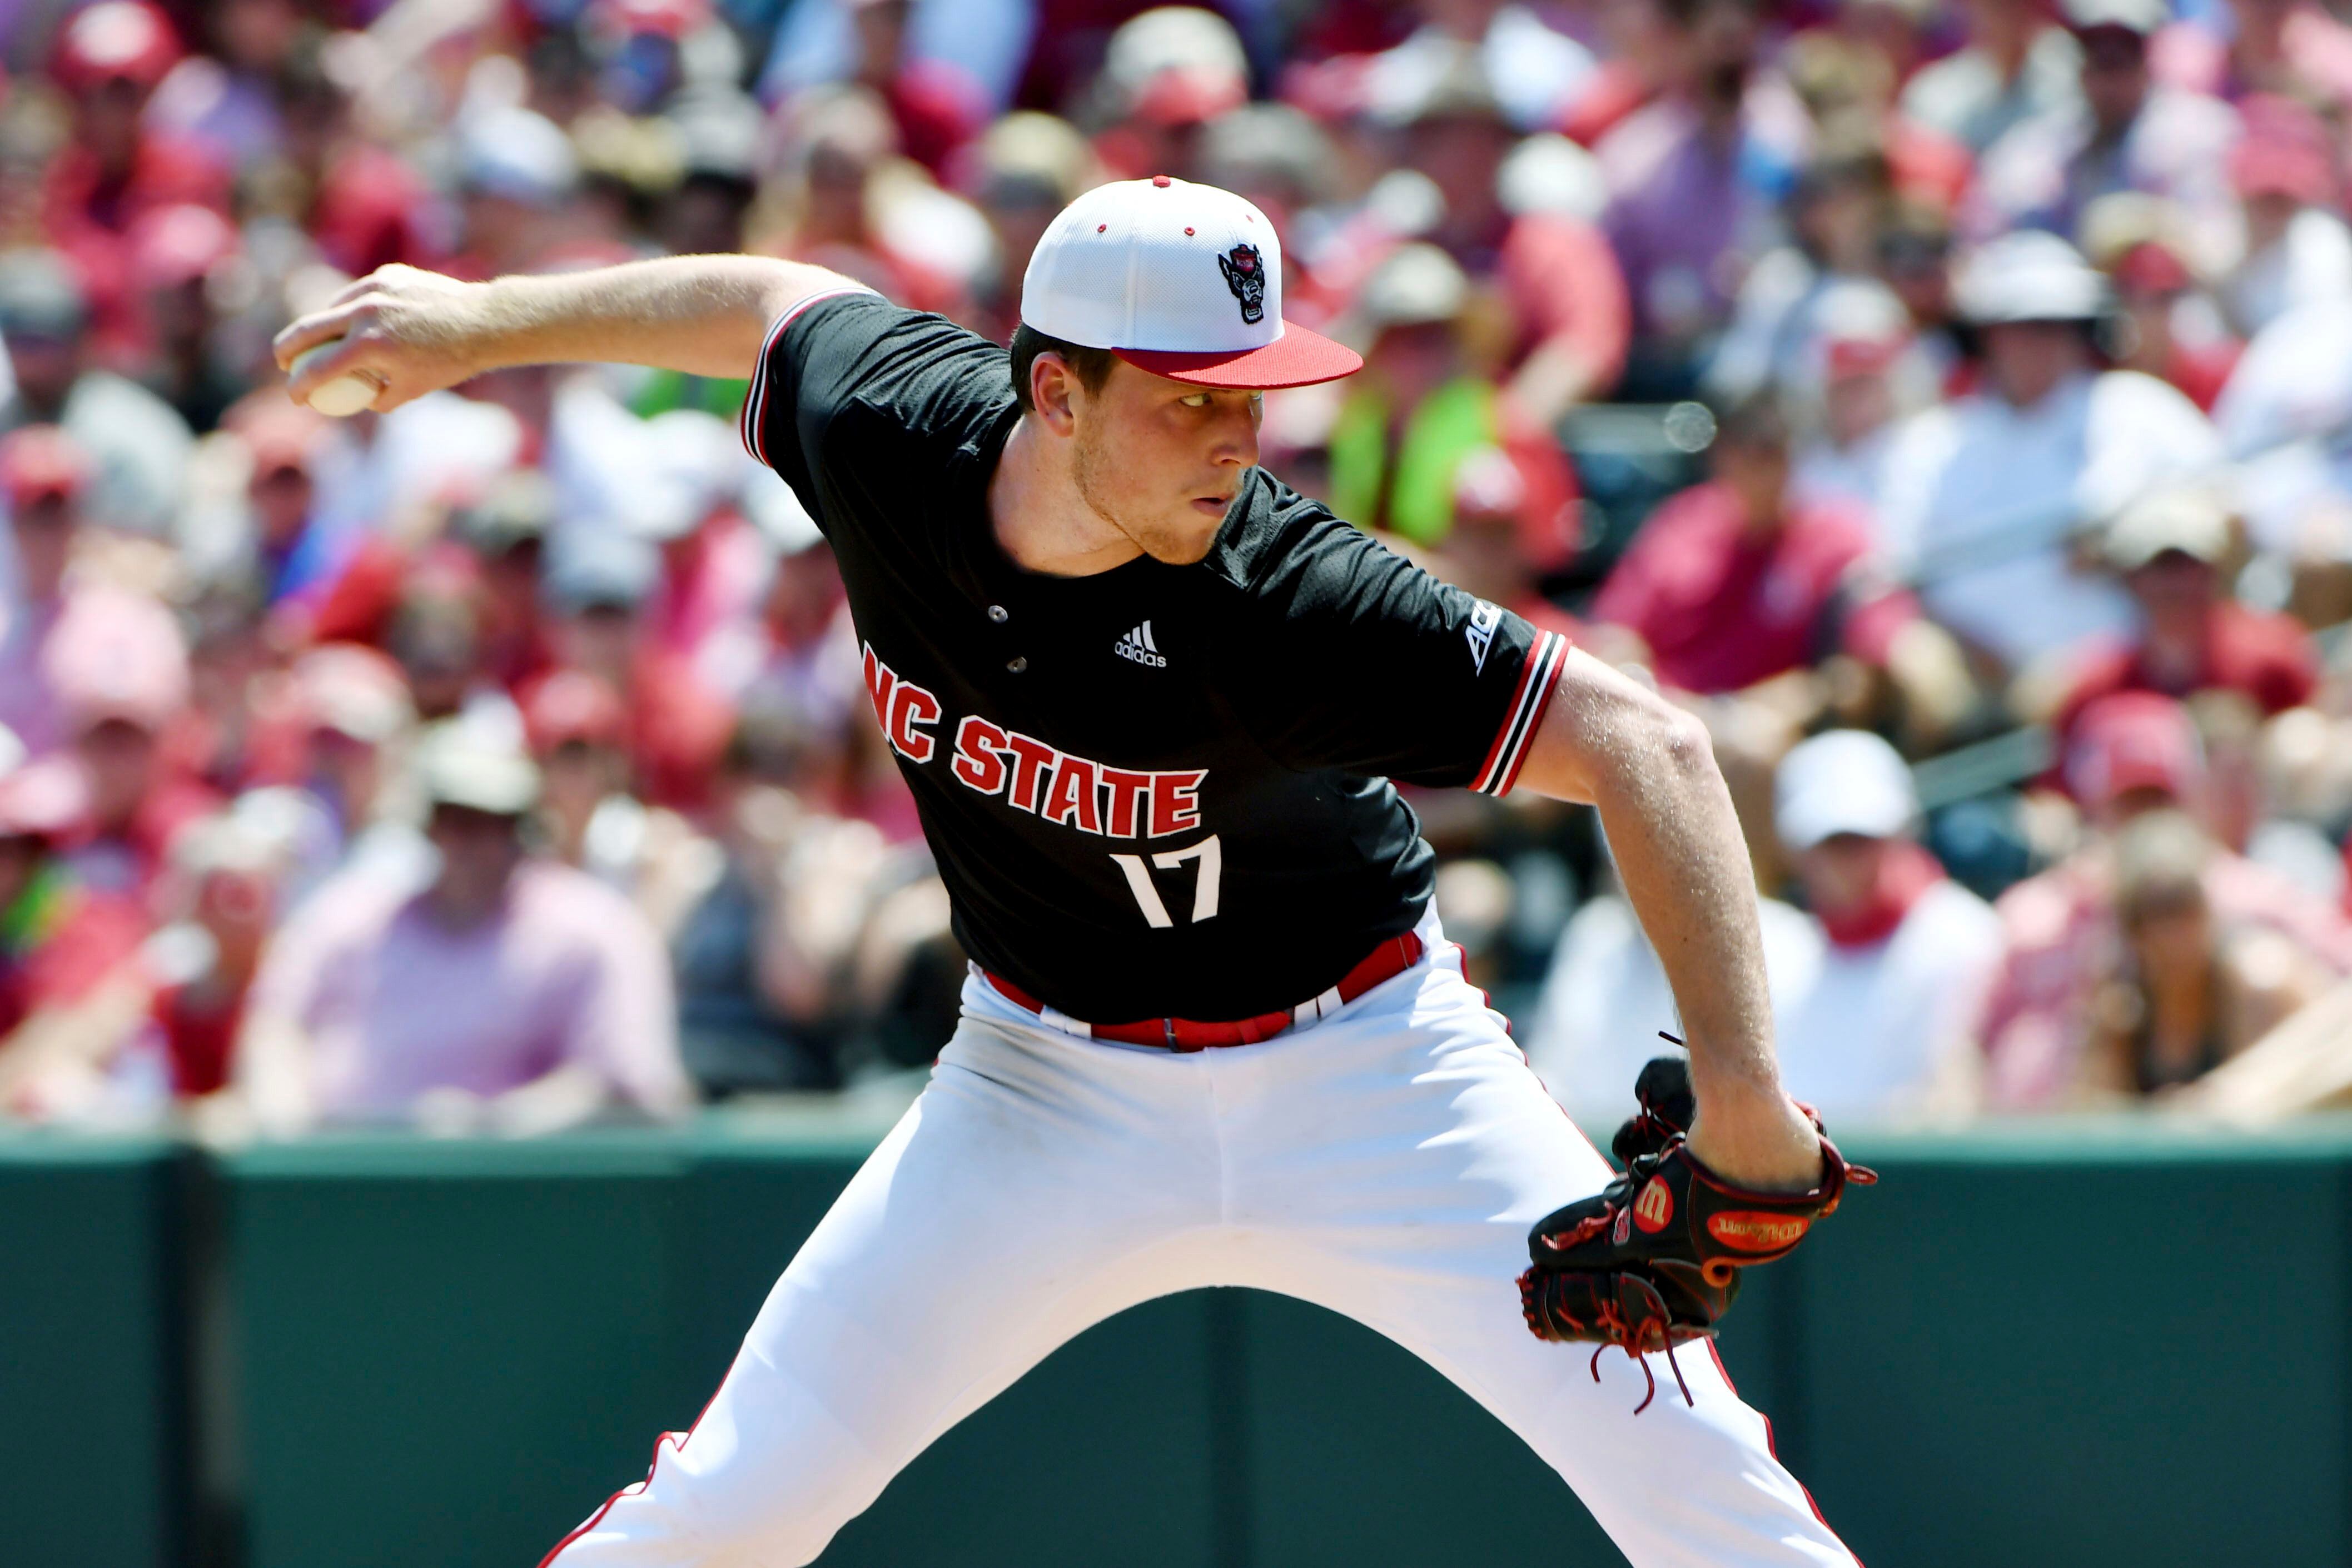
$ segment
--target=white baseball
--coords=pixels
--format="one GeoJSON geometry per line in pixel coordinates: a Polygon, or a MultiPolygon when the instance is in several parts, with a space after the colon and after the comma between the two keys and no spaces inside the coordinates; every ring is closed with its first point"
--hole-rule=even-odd
{"type": "MultiPolygon", "coordinates": [[[[341,375],[312,390],[307,400],[309,406],[321,413],[335,418],[350,417],[370,408],[383,386],[372,372],[358,371],[341,375]]],[[[299,377],[310,363],[333,350],[343,340],[336,338],[315,345],[298,355],[288,371],[289,381],[299,377]]]]}

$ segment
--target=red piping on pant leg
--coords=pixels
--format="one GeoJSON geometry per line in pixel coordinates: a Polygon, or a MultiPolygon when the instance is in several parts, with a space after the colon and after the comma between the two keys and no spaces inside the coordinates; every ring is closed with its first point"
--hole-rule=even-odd
{"type": "Polygon", "coordinates": [[[642,1493],[650,1487],[665,1443],[677,1437],[676,1451],[682,1452],[724,1388],[735,1367],[731,1362],[729,1371],[685,1433],[665,1432],[658,1437],[646,1479],[617,1490],[586,1521],[563,1536],[541,1561],[537,1568],[549,1568],[569,1546],[593,1531],[622,1498],[642,1493]]]}
{"type": "MultiPolygon", "coordinates": [[[[1523,1062],[1536,1079],[1542,1092],[1551,1101],[1580,1141],[1598,1156],[1601,1153],[1570,1114],[1565,1106],[1560,1104],[1533,1069],[1524,1046],[1518,1044],[1511,1032],[1510,1020],[1505,1016],[1504,1024],[1507,1036],[1519,1051],[1523,1062]]],[[[1448,943],[1457,955],[1457,965],[1464,974],[1466,982],[1466,953],[1458,943],[1448,943]]],[[[1489,1011],[1495,1011],[1490,995],[1482,988],[1473,988],[1477,989],[1489,1011]]]]}
{"type": "MultiPolygon", "coordinates": [[[[1829,1523],[1809,1489],[1791,1471],[1790,1479],[1796,1481],[1812,1514],[1855,1564],[1855,1568],[1864,1568],[1860,1559],[1829,1523]]],[[[1723,1363],[1714,1340],[1706,1341],[1707,1349],[1727,1385],[1737,1398],[1738,1392],[1723,1363]]],[[[1768,1451],[1778,1463],[1777,1444],[1770,1417],[1759,1409],[1757,1414],[1763,1423],[1767,1439],[1768,1451]]]]}
{"type": "MultiPolygon", "coordinates": [[[[1511,1020],[1495,1009],[1491,996],[1485,988],[1473,986],[1482,998],[1484,1004],[1489,1011],[1496,1011],[1503,1019],[1503,1024],[1507,1037],[1513,1038],[1516,1045],[1511,1020]]],[[[1467,951],[1458,943],[1447,943],[1456,955],[1457,969],[1467,984],[1467,951]]],[[[1525,1056],[1524,1047],[1520,1051],[1525,1056]]]]}

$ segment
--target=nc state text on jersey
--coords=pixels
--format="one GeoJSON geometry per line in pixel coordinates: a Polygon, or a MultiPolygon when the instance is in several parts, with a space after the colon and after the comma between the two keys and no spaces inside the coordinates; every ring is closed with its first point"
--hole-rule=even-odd
{"type": "MultiPolygon", "coordinates": [[[[966,715],[957,726],[950,772],[960,783],[983,795],[1003,796],[1012,807],[1085,832],[1120,838],[1161,837],[1201,826],[1199,791],[1207,776],[1207,769],[1150,770],[1120,768],[1072,754],[976,715],[966,715]]],[[[897,674],[867,644],[862,653],[865,678],[878,722],[893,748],[911,764],[927,765],[938,752],[936,729],[944,709],[934,693],[897,674]]]]}

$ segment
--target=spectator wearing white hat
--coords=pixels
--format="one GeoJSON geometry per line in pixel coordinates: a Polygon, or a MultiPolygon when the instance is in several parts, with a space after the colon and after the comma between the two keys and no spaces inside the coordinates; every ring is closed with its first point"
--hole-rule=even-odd
{"type": "Polygon", "coordinates": [[[1120,24],[1107,40],[1101,68],[1091,88],[1091,118],[1101,125],[1095,147],[1114,177],[1142,177],[1162,172],[1199,180],[1203,128],[1248,100],[1248,63],[1242,40],[1232,24],[1213,11],[1192,5],[1165,5],[1150,8],[1120,24]]]}
{"type": "Polygon", "coordinates": [[[566,235],[565,211],[580,182],[579,161],[569,135],[546,117],[523,107],[506,107],[473,115],[458,127],[457,139],[462,203],[465,254],[458,265],[467,275],[493,277],[536,267],[566,235]]]}
{"type": "Polygon", "coordinates": [[[1880,517],[1887,549],[1916,584],[1926,612],[1966,642],[1998,674],[2013,674],[2043,656],[2129,627],[2130,601],[2113,580],[2078,570],[2072,551],[2076,535],[2110,518],[2147,487],[2215,468],[2221,455],[2214,429],[2180,392],[2142,372],[2105,370],[2097,338],[2112,309],[2109,285],[2070,245],[2052,235],[2027,231],[1992,241],[1971,257],[1959,280],[1958,307],[1982,341],[1982,389],[1907,421],[1890,455],[1880,517]]]}
{"type": "Polygon", "coordinates": [[[1910,770],[1890,744],[1865,731],[1831,731],[1802,742],[1783,759],[1776,783],[1775,823],[1823,941],[1821,958],[1802,992],[1778,1002],[1779,1047],[1790,1092],[1838,1123],[1897,1120],[1969,1108],[1974,1099],[1973,1046],[1968,1030],[2001,952],[2001,925],[1990,905],[1950,879],[1914,837],[1921,813],[1910,770]]]}
{"type": "Polygon", "coordinates": [[[660,1116],[683,1109],[688,1093],[677,1056],[668,964],[653,932],[628,900],[581,871],[529,856],[520,831],[541,792],[538,770],[520,751],[495,744],[460,723],[444,726],[423,743],[423,774],[438,868],[423,890],[350,876],[331,881],[275,938],[256,982],[237,1049],[239,1078],[263,1129],[284,1134],[324,1122],[415,1121],[432,1130],[521,1134],[553,1130],[621,1103],[660,1116]]]}

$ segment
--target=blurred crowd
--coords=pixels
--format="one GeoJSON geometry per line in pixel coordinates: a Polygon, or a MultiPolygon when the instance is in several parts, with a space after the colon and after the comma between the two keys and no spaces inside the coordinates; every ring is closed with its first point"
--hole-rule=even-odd
{"type": "MultiPolygon", "coordinates": [[[[951,1026],[964,966],[907,796],[879,741],[827,546],[788,491],[734,440],[743,383],[605,366],[505,371],[384,414],[335,423],[289,402],[268,348],[277,327],[389,263],[478,277],[742,249],[824,264],[1002,341],[1046,220],[1095,183],[1163,172],[1240,190],[1283,225],[1288,313],[1363,350],[1361,376],[1267,398],[1267,465],[1449,580],[1562,632],[1705,716],[1750,842],[1788,1080],[1832,1118],[1911,1123],[2147,1101],[2263,1116],[2352,1095],[2352,26],[2301,0],[1235,0],[1217,10],[1083,0],[25,0],[0,23],[0,1117],[116,1125],[182,1115],[231,1133],[371,1123],[516,1134],[754,1092],[834,1089],[928,1062],[951,1026]]],[[[1423,793],[1444,915],[1570,1111],[1611,1122],[1674,1007],[1589,811],[1423,793]]]]}

